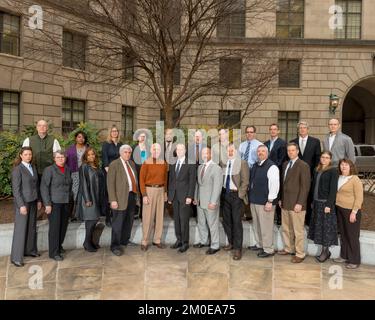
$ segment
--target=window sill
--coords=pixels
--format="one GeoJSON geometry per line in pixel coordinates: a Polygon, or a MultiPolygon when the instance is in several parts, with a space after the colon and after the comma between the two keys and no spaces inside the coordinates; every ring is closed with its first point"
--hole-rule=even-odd
{"type": "Polygon", "coordinates": [[[13,55],[5,53],[1,53],[0,51],[0,57],[12,58],[20,61],[24,61],[24,57],[20,56],[13,55]]]}
{"type": "Polygon", "coordinates": [[[62,69],[65,70],[69,71],[80,72],[86,74],[90,74],[90,72],[85,70],[73,68],[64,66],[62,66],[62,69]]]}
{"type": "Polygon", "coordinates": [[[278,90],[289,90],[298,91],[302,91],[303,89],[304,88],[298,87],[299,88],[295,87],[278,87],[278,90]]]}

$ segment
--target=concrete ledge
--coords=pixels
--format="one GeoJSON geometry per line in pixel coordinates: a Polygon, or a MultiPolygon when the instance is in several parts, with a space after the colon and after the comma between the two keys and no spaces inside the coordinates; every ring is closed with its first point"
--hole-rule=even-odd
{"type": "MultiPolygon", "coordinates": [[[[362,230],[360,236],[362,264],[375,265],[375,232],[362,230]]],[[[84,240],[85,230],[83,223],[70,223],[68,229],[64,244],[64,248],[69,249],[81,248],[84,240]]],[[[2,224],[0,227],[0,256],[5,256],[10,255],[13,234],[14,224],[2,224]]],[[[43,251],[48,250],[48,221],[38,221],[38,250],[43,251]]],[[[174,232],[174,222],[170,219],[164,219],[163,242],[169,244],[173,244],[176,240],[174,232]]],[[[251,223],[244,222],[244,247],[255,244],[253,227],[251,223]]],[[[142,228],[140,220],[135,220],[133,228],[131,241],[135,243],[140,244],[142,236],[142,228]]],[[[190,219],[190,239],[191,243],[195,243],[199,240],[197,227],[195,219],[190,219]]],[[[100,241],[101,246],[110,246],[111,229],[106,227],[103,232],[100,241]]],[[[283,245],[281,235],[281,228],[274,226],[275,239],[275,245],[276,249],[282,249],[283,245]]],[[[315,245],[312,241],[308,240],[306,242],[306,252],[310,255],[316,255],[319,250],[319,246],[315,245]]],[[[227,240],[222,226],[220,223],[220,241],[223,246],[227,240]]],[[[338,257],[340,250],[340,246],[331,247],[332,258],[338,257]]],[[[308,232],[305,229],[305,238],[308,232]]]]}

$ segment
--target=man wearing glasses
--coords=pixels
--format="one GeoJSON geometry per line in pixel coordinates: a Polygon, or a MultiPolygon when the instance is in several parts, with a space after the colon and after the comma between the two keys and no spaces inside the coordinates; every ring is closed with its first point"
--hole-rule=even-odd
{"type": "Polygon", "coordinates": [[[250,169],[254,164],[254,163],[258,161],[257,150],[258,146],[263,144],[263,143],[256,139],[256,127],[252,125],[251,126],[247,126],[245,130],[246,134],[246,141],[242,142],[240,145],[239,149],[241,157],[241,159],[246,161],[248,164],[250,169]]]}

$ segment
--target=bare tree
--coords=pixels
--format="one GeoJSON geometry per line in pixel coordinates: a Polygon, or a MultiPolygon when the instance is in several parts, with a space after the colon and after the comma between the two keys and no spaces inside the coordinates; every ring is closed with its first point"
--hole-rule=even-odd
{"type": "MultiPolygon", "coordinates": [[[[135,88],[150,99],[156,101],[165,115],[166,127],[177,126],[186,115],[194,114],[194,106],[203,98],[209,96],[218,97],[218,104],[223,107],[226,103],[238,104],[243,111],[241,120],[261,105],[277,74],[278,60],[269,54],[271,50],[258,41],[244,41],[246,30],[252,26],[267,18],[267,12],[275,12],[275,0],[79,0],[32,0],[29,5],[39,4],[43,7],[46,26],[43,30],[34,30],[34,34],[24,46],[30,60],[48,57],[52,63],[67,63],[76,69],[86,69],[88,73],[77,72],[77,82],[86,81],[103,86],[111,92],[117,92],[127,87],[135,88]],[[82,46],[75,48],[71,40],[62,36],[54,26],[62,26],[67,29],[82,33],[82,46]],[[176,123],[173,118],[175,110],[179,110],[179,116],[176,123]],[[65,61],[67,56],[73,61],[65,61]],[[236,65],[231,65],[231,61],[236,61],[236,65]],[[69,54],[64,53],[69,47],[69,54]]],[[[25,0],[14,0],[24,12],[25,0]]]]}

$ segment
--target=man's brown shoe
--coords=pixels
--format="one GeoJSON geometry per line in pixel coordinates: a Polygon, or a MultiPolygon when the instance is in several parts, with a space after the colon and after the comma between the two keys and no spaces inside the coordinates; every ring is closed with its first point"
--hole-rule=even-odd
{"type": "Polygon", "coordinates": [[[143,251],[147,251],[148,250],[148,246],[146,245],[141,245],[141,250],[143,251]]]}
{"type": "Polygon", "coordinates": [[[161,243],[154,243],[153,241],[153,245],[160,249],[164,249],[165,247],[166,246],[161,243]]]}
{"type": "Polygon", "coordinates": [[[226,251],[229,251],[233,249],[232,245],[230,244],[227,245],[222,248],[226,251]]]}
{"type": "Polygon", "coordinates": [[[292,260],[290,261],[293,263],[299,263],[303,262],[305,258],[300,258],[296,256],[293,256],[292,260]]]}
{"type": "Polygon", "coordinates": [[[289,255],[292,253],[285,251],[284,249],[282,250],[277,252],[278,255],[289,255]]]}
{"type": "Polygon", "coordinates": [[[233,256],[233,260],[240,260],[242,258],[242,254],[241,250],[235,250],[233,256]]]}

